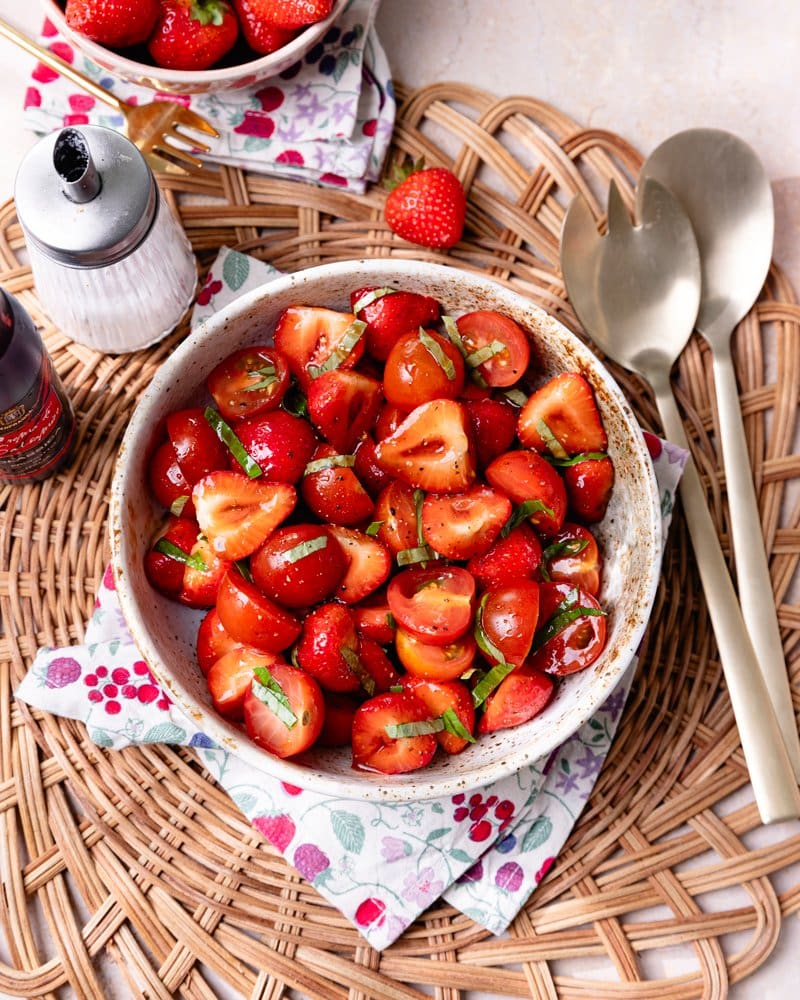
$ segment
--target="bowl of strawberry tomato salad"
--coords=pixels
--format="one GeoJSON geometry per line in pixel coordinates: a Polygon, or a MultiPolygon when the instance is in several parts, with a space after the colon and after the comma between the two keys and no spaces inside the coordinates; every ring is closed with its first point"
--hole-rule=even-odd
{"type": "Polygon", "coordinates": [[[648,620],[659,575],[661,526],[657,489],[645,443],[623,394],[598,359],[568,330],[522,296],[481,276],[429,263],[365,260],[325,265],[282,277],[244,296],[208,320],[164,362],[134,411],[119,454],[112,488],[111,539],[118,595],[135,640],[160,683],[205,733],[262,771],[303,787],[352,798],[403,801],[482,786],[548,754],[581,726],[608,697],[629,664],[648,620]]]}

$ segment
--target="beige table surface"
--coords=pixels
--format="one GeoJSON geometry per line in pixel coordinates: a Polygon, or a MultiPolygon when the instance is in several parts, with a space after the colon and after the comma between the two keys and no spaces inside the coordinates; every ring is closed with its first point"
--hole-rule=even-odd
{"type": "MultiPolygon", "coordinates": [[[[736,132],[758,151],[773,185],[777,218],[775,255],[800,292],[800,2],[794,0],[649,0],[417,0],[384,0],[376,22],[396,78],[414,87],[442,80],[461,80],[499,95],[524,94],[550,102],[579,121],[618,132],[646,154],[667,136],[686,127],[713,126],[736,132]]],[[[22,97],[34,62],[4,42],[0,62],[0,202],[12,194],[17,164],[35,138],[22,127],[22,97]]],[[[774,953],[760,971],[730,990],[731,1000],[791,1000],[800,990],[800,918],[788,919],[774,953]]],[[[0,0],[0,16],[33,35],[42,21],[36,0],[0,0]]],[[[691,956],[677,950],[651,975],[675,975],[692,967],[691,956]]],[[[757,832],[757,844],[788,836],[786,826],[757,832]]],[[[779,890],[797,882],[798,870],[774,877],[779,890]]],[[[733,935],[729,944],[735,952],[743,944],[733,935]]]]}

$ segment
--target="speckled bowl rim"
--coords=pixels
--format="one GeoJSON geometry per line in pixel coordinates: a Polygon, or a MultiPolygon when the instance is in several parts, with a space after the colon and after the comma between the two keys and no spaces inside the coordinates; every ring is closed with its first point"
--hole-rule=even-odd
{"type": "Polygon", "coordinates": [[[341,798],[403,802],[444,796],[487,785],[547,756],[585,723],[613,691],[635,654],[648,621],[660,576],[661,554],[661,516],[658,490],[649,453],[637,421],[622,391],[601,362],[569,330],[524,296],[478,274],[442,265],[390,258],[339,262],[306,269],[276,279],[245,294],[203,322],[158,369],[130,419],[115,466],[111,492],[109,524],[115,582],[122,610],[137,646],[156,677],[178,705],[208,736],[255,768],[285,782],[341,798]],[[609,660],[607,650],[602,654],[603,673],[594,698],[581,701],[560,718],[550,734],[532,751],[505,754],[501,760],[479,764],[467,774],[441,774],[433,777],[424,770],[387,779],[354,771],[350,777],[320,772],[304,764],[275,757],[250,742],[241,730],[196,700],[170,672],[145,627],[128,576],[137,571],[123,520],[128,452],[152,437],[151,403],[174,384],[177,372],[192,353],[205,343],[225,335],[226,330],[264,301],[295,289],[298,303],[313,299],[307,289],[325,278],[335,279],[352,276],[354,286],[389,283],[401,276],[426,282],[430,280],[468,282],[475,291],[509,303],[510,309],[523,309],[548,328],[591,375],[591,382],[618,411],[631,440],[625,440],[641,478],[648,515],[637,536],[637,544],[648,546],[634,625],[609,660]]]}

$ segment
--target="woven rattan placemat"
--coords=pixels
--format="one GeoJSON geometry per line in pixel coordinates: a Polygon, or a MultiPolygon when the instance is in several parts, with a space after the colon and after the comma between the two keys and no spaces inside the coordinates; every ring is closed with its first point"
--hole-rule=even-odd
{"type": "MultiPolygon", "coordinates": [[[[0,208],[1,279],[44,327],[48,345],[80,413],[79,454],[66,473],[26,490],[0,487],[0,763],[1,993],[19,997],[63,995],[62,986],[87,999],[125,995],[159,997],[212,998],[227,988],[242,995],[277,1000],[293,989],[314,998],[425,998],[424,985],[442,1000],[459,1000],[469,989],[509,996],[575,999],[720,997],[769,957],[784,918],[798,919],[800,881],[779,895],[767,876],[800,861],[800,825],[756,850],[748,833],[760,825],[754,805],[726,806],[725,799],[748,783],[682,518],[674,521],[642,664],[618,736],[583,817],[553,869],[502,941],[447,906],[435,906],[382,955],[369,949],[351,926],[268,848],[224,794],[206,777],[193,752],[154,746],[107,754],[89,742],[81,725],[30,711],[10,694],[41,644],[68,645],[80,640],[107,557],[105,518],[114,457],[136,398],[187,328],[151,350],[124,357],[104,357],[74,344],[54,330],[38,306],[12,204],[0,208]],[[735,908],[720,909],[713,890],[741,886],[735,908]],[[605,955],[610,972],[601,977],[580,960],[605,955]],[[677,947],[684,949],[679,977],[665,972],[677,947]],[[736,948],[724,947],[723,935],[739,931],[736,948]]],[[[469,194],[468,231],[448,256],[418,250],[393,237],[382,220],[380,190],[360,197],[226,169],[197,180],[169,179],[164,186],[204,265],[223,243],[258,254],[285,271],[363,255],[441,259],[489,274],[523,292],[580,333],[558,270],[558,235],[565,205],[575,191],[602,197],[612,176],[628,199],[641,157],[617,135],[580,127],[558,111],[529,98],[496,99],[466,86],[441,84],[412,93],[403,91],[392,156],[424,155],[428,164],[452,163],[469,194]]],[[[738,330],[736,343],[742,403],[796,704],[800,699],[800,607],[789,602],[800,554],[800,457],[793,453],[800,379],[800,309],[786,280],[774,269],[763,299],[738,330]]],[[[708,353],[694,340],[680,363],[680,386],[687,427],[724,543],[728,537],[724,483],[714,443],[716,416],[708,353]]],[[[638,380],[613,368],[645,427],[656,427],[652,400],[638,380]]]]}

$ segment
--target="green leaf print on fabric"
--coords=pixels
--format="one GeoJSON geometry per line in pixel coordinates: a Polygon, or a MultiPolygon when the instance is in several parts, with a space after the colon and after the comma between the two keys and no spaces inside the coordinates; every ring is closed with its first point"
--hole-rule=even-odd
{"type": "Polygon", "coordinates": [[[231,250],[226,256],[223,265],[223,277],[225,282],[233,291],[237,291],[243,286],[247,279],[250,271],[250,262],[247,256],[236,251],[231,250]]]}
{"type": "Polygon", "coordinates": [[[331,812],[331,823],[334,833],[339,841],[346,850],[358,854],[363,849],[365,838],[363,826],[358,816],[352,813],[340,810],[331,812]]]}
{"type": "Polygon", "coordinates": [[[538,818],[524,836],[521,847],[521,852],[526,852],[531,851],[543,844],[551,836],[552,830],[552,822],[547,816],[538,818]]]}

